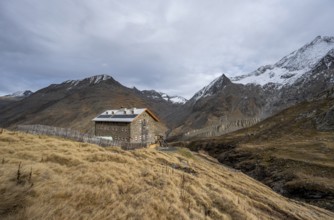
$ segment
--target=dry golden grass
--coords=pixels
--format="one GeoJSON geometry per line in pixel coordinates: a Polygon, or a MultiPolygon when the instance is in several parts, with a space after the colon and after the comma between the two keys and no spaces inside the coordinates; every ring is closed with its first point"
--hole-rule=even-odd
{"type": "Polygon", "coordinates": [[[0,219],[334,219],[334,214],[329,211],[299,202],[292,201],[275,193],[269,188],[241,173],[222,166],[211,158],[204,154],[194,154],[184,149],[173,152],[160,152],[153,149],[145,149],[134,151],[124,151],[117,148],[102,148],[94,145],[75,142],[44,136],[30,135],[5,130],[0,136],[0,219]]]}

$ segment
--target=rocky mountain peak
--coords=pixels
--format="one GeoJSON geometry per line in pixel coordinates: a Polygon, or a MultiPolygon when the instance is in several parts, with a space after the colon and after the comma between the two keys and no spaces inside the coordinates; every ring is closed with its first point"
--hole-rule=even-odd
{"type": "Polygon", "coordinates": [[[258,84],[263,86],[269,84],[274,84],[278,86],[276,87],[281,87],[285,85],[291,85],[304,76],[306,72],[312,71],[325,56],[327,56],[330,51],[334,49],[334,37],[322,36],[317,36],[314,40],[295,51],[284,57],[274,65],[269,65],[263,66],[252,72],[248,74],[231,78],[233,79],[231,81],[243,84],[258,84]]]}
{"type": "Polygon", "coordinates": [[[334,37],[330,37],[324,36],[325,37],[318,36],[312,41],[301,48],[293,52],[276,63],[275,66],[284,68],[292,71],[301,70],[309,70],[316,65],[317,62],[329,52],[327,51],[329,51],[334,48],[334,37]]]}
{"type": "Polygon", "coordinates": [[[203,88],[193,96],[192,100],[194,100],[196,101],[200,99],[201,98],[213,95],[220,91],[221,90],[225,87],[230,84],[232,84],[231,80],[224,74],[222,74],[222,75],[214,80],[207,86],[206,86],[203,88]]]}

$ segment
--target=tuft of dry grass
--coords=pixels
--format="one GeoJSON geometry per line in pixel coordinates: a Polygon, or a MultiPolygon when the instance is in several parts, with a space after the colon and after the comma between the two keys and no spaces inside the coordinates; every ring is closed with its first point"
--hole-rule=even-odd
{"type": "Polygon", "coordinates": [[[144,149],[133,151],[124,151],[118,148],[102,148],[95,145],[79,143],[45,136],[37,136],[3,130],[0,136],[0,153],[1,157],[0,172],[0,219],[334,219],[334,214],[329,211],[282,197],[264,185],[241,173],[221,165],[209,156],[199,153],[193,153],[184,149],[173,152],[160,152],[153,149],[144,149]]]}

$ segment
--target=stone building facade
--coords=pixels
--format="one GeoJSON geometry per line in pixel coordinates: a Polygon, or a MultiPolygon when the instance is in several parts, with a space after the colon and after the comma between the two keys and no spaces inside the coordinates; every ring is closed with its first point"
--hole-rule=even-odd
{"type": "Polygon", "coordinates": [[[104,137],[111,138],[116,141],[135,143],[152,143],[156,142],[158,136],[164,136],[167,129],[165,127],[159,120],[152,112],[145,108],[134,108],[130,109],[122,108],[123,109],[109,110],[104,112],[95,118],[93,120],[95,124],[95,135],[104,137]]]}

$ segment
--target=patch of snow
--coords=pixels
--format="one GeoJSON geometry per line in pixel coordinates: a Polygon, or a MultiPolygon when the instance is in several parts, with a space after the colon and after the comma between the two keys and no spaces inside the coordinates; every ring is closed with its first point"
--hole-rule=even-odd
{"type": "Polygon", "coordinates": [[[261,74],[258,75],[254,74],[237,81],[232,79],[233,82],[235,82],[243,84],[258,84],[262,86],[263,86],[269,83],[274,83],[280,85],[291,84],[293,83],[306,72],[308,71],[306,70],[302,70],[290,71],[284,68],[274,67],[276,68],[266,70],[261,74]]]}
{"type": "Polygon", "coordinates": [[[156,95],[151,95],[150,97],[154,99],[160,99],[160,97],[156,95]]]}
{"type": "Polygon", "coordinates": [[[72,85],[70,86],[75,86],[79,84],[80,82],[80,80],[68,80],[63,83],[68,84],[72,85]]]}
{"type": "Polygon", "coordinates": [[[101,82],[112,78],[111,76],[103,74],[104,75],[97,75],[87,78],[80,80],[68,80],[62,83],[67,84],[71,85],[70,86],[67,90],[69,90],[76,86],[80,83],[84,81],[89,81],[89,84],[97,84],[101,82]]]}
{"type": "Polygon", "coordinates": [[[167,94],[163,93],[159,92],[161,93],[159,93],[164,100],[169,101],[169,96],[167,94]]]}
{"type": "Polygon", "coordinates": [[[324,37],[318,36],[318,37],[314,39],[311,43],[307,44],[298,50],[295,51],[289,55],[283,58],[277,63],[275,65],[279,67],[283,67],[287,69],[294,70],[302,70],[304,69],[309,70],[317,64],[321,58],[323,58],[328,52],[334,48],[334,37],[324,37]]]}
{"type": "Polygon", "coordinates": [[[104,75],[99,75],[93,76],[89,78],[87,79],[89,79],[89,83],[92,84],[96,84],[102,82],[100,81],[104,81],[111,78],[110,76],[103,74],[104,75]]]}
{"type": "Polygon", "coordinates": [[[34,92],[29,91],[31,90],[28,90],[24,91],[18,91],[8,95],[5,96],[7,97],[25,97],[29,96],[34,92]]]}
{"type": "Polygon", "coordinates": [[[24,91],[18,91],[9,95],[7,96],[18,97],[24,96],[24,91]]]}
{"type": "Polygon", "coordinates": [[[175,104],[183,104],[187,102],[187,99],[184,98],[180,96],[170,96],[167,94],[162,92],[158,92],[154,90],[144,90],[145,94],[148,97],[156,100],[160,100],[162,99],[168,102],[171,102],[175,104]]]}
{"type": "Polygon", "coordinates": [[[173,103],[178,104],[185,104],[187,101],[188,100],[184,98],[179,96],[171,96],[169,100],[170,101],[173,103]]]}

